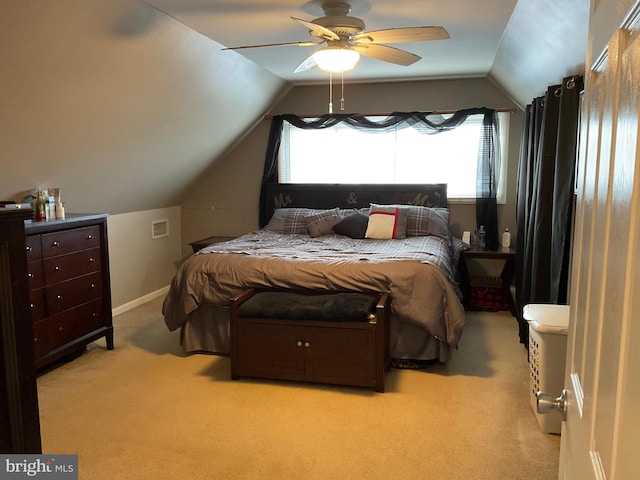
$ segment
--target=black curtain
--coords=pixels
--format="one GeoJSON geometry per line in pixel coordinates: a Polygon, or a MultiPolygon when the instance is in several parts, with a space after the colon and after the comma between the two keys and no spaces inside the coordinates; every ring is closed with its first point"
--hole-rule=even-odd
{"type": "Polygon", "coordinates": [[[495,250],[499,247],[497,209],[497,191],[495,177],[500,149],[495,111],[489,111],[484,114],[480,147],[478,151],[478,163],[476,187],[476,220],[477,226],[484,225],[486,232],[485,241],[487,250],[495,250]]]}
{"type": "Polygon", "coordinates": [[[435,134],[456,128],[471,115],[483,115],[483,134],[479,145],[477,195],[476,211],[478,225],[485,225],[487,248],[498,248],[497,218],[495,177],[497,152],[499,151],[495,110],[484,108],[475,108],[456,111],[448,120],[428,112],[395,112],[379,121],[373,121],[361,115],[345,114],[325,115],[315,119],[305,119],[292,114],[273,116],[265,161],[260,200],[260,227],[266,224],[267,214],[264,210],[265,184],[274,183],[278,181],[277,160],[281,139],[283,122],[286,121],[299,128],[308,129],[316,129],[329,128],[341,122],[359,129],[377,131],[399,127],[412,127],[428,134],[435,134]]]}
{"type": "Polygon", "coordinates": [[[278,153],[281,141],[283,120],[283,116],[277,116],[272,119],[265,160],[263,174],[262,185],[260,194],[259,217],[259,224],[261,228],[267,224],[267,216],[264,208],[266,191],[265,185],[269,183],[276,183],[278,178],[278,153]]]}
{"type": "Polygon", "coordinates": [[[544,97],[537,97],[526,107],[518,173],[517,195],[516,278],[516,302],[518,309],[519,334],[521,343],[528,345],[528,325],[522,316],[522,308],[529,303],[566,304],[568,299],[568,287],[575,174],[578,136],[580,97],[583,87],[583,79],[580,75],[564,78],[562,85],[549,86],[544,97]]]}

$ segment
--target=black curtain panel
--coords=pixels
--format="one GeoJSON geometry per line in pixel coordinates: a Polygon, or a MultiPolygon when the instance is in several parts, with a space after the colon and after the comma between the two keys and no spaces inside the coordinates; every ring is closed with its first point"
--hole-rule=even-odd
{"type": "Polygon", "coordinates": [[[299,128],[308,129],[319,129],[331,127],[342,122],[359,129],[367,129],[379,131],[385,129],[411,127],[428,134],[435,134],[458,127],[471,115],[483,115],[483,133],[480,140],[478,160],[478,171],[476,208],[477,224],[485,226],[487,248],[498,248],[498,242],[496,192],[495,171],[499,146],[495,110],[484,108],[473,108],[458,111],[446,119],[431,112],[395,112],[379,121],[374,121],[364,116],[343,114],[327,115],[312,119],[305,119],[292,114],[273,116],[263,175],[260,208],[260,226],[265,226],[267,215],[264,209],[264,197],[267,184],[277,182],[277,160],[281,139],[283,122],[286,121],[299,128]]]}
{"type": "Polygon", "coordinates": [[[575,175],[579,118],[580,96],[583,89],[583,79],[580,75],[564,78],[562,85],[549,86],[544,97],[537,97],[526,107],[518,173],[517,195],[516,298],[518,310],[519,334],[521,343],[528,345],[528,325],[522,316],[522,310],[525,305],[532,303],[566,304],[568,300],[568,285],[575,175]]]}
{"type": "Polygon", "coordinates": [[[271,124],[270,131],[265,160],[263,173],[262,186],[260,194],[259,215],[259,224],[261,228],[267,224],[267,215],[264,210],[266,190],[265,186],[269,183],[276,183],[278,178],[278,153],[280,146],[282,134],[282,127],[283,121],[282,117],[273,117],[271,124]]]}
{"type": "Polygon", "coordinates": [[[495,173],[500,150],[495,111],[489,111],[484,114],[483,127],[478,154],[476,189],[476,218],[477,226],[484,225],[485,229],[485,240],[486,248],[490,250],[497,250],[499,246],[498,232],[497,206],[495,173]]]}

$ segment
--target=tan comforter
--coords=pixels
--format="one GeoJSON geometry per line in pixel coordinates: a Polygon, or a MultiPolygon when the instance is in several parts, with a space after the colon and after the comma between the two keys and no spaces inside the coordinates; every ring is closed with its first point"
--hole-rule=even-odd
{"type": "Polygon", "coordinates": [[[449,241],[435,237],[414,237],[398,240],[359,240],[337,235],[314,238],[304,235],[283,235],[261,230],[231,241],[207,247],[185,261],[178,270],[163,305],[163,313],[168,329],[174,330],[182,326],[191,312],[203,305],[224,306],[235,296],[248,287],[303,288],[321,290],[339,290],[389,292],[392,300],[392,314],[400,321],[420,326],[451,348],[457,347],[464,326],[464,310],[460,301],[459,291],[453,282],[452,256],[449,241]]]}

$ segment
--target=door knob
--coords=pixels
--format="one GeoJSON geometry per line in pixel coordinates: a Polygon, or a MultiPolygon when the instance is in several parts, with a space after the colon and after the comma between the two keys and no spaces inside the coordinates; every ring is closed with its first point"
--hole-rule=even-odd
{"type": "Polygon", "coordinates": [[[567,393],[565,389],[563,389],[560,396],[555,398],[551,395],[540,391],[536,392],[536,402],[537,412],[541,414],[546,414],[555,411],[559,412],[562,416],[562,421],[566,420],[567,408],[568,401],[567,400],[567,393]]]}

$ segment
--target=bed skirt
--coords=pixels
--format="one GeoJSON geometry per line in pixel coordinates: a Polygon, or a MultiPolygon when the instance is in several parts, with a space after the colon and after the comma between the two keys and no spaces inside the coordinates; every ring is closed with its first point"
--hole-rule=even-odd
{"type": "MultiPolygon", "coordinates": [[[[189,315],[188,319],[181,330],[181,342],[185,353],[195,353],[202,352],[225,355],[230,355],[230,320],[228,307],[200,307],[189,315]]],[[[419,327],[400,322],[392,314],[391,319],[391,358],[396,359],[408,359],[412,360],[448,362],[451,355],[450,349],[445,345],[419,327]]]]}

